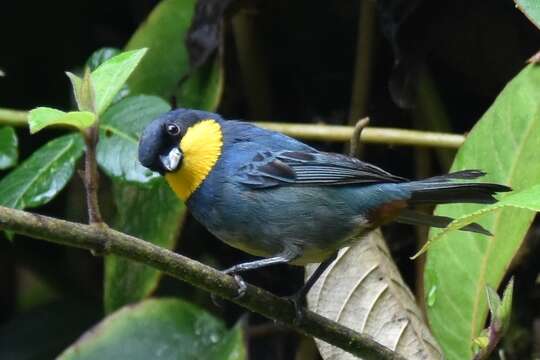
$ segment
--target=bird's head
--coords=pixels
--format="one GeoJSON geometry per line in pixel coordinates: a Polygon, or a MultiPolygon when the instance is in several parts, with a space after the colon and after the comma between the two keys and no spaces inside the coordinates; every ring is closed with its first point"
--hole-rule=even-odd
{"type": "Polygon", "coordinates": [[[151,122],[142,133],[139,144],[139,160],[142,165],[165,176],[170,185],[181,198],[186,200],[208,175],[221,155],[223,140],[221,129],[221,119],[219,115],[212,113],[187,109],[178,109],[162,115],[151,122]]]}

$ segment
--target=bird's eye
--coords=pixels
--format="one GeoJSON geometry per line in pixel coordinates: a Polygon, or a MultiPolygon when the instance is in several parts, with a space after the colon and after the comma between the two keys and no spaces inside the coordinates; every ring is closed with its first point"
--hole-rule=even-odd
{"type": "Polygon", "coordinates": [[[174,124],[168,124],[166,128],[167,132],[169,135],[174,136],[178,135],[180,132],[180,130],[178,126],[174,124]]]}

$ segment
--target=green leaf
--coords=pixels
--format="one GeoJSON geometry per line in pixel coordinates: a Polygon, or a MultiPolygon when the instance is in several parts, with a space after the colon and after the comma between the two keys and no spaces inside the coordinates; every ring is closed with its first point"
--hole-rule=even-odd
{"type": "Polygon", "coordinates": [[[66,125],[75,127],[81,130],[83,130],[91,126],[95,122],[96,118],[93,113],[86,111],[64,112],[53,108],[43,107],[39,107],[30,111],[28,119],[30,128],[30,133],[33,134],[48,126],[55,125],[66,125]]]}
{"type": "MultiPolygon", "coordinates": [[[[443,348],[448,359],[464,359],[472,357],[471,345],[482,329],[488,313],[488,307],[484,289],[486,285],[498,287],[515,254],[519,248],[534,216],[533,211],[506,206],[502,211],[492,212],[483,216],[478,222],[493,233],[493,237],[467,232],[448,232],[429,248],[425,272],[426,296],[434,286],[438,294],[435,301],[427,308],[428,318],[435,336],[443,348]]],[[[457,155],[452,170],[471,169],[482,169],[489,174],[481,180],[511,185],[516,190],[526,189],[540,182],[540,163],[537,159],[540,140],[540,99],[536,94],[540,93],[540,67],[528,66],[506,86],[495,102],[473,129],[457,155]]],[[[470,204],[456,204],[437,207],[436,214],[456,218],[477,211],[481,206],[470,204]]],[[[439,231],[431,230],[430,239],[434,238],[439,231]]]]}
{"type": "Polygon", "coordinates": [[[77,103],[79,111],[87,111],[95,113],[95,93],[93,83],[91,77],[90,69],[87,67],[84,72],[83,78],[81,79],[72,73],[66,71],[66,74],[70,80],[72,84],[73,94],[77,103]]]}
{"type": "Polygon", "coordinates": [[[13,166],[17,163],[18,159],[18,140],[15,131],[12,127],[0,127],[0,170],[3,170],[13,166]]]}
{"type": "Polygon", "coordinates": [[[143,47],[148,47],[149,51],[128,82],[132,94],[151,94],[160,96],[167,99],[174,94],[180,80],[189,70],[188,54],[184,42],[194,11],[196,0],[162,0],[153,10],[147,19],[137,30],[126,46],[126,50],[143,47]]]}
{"type": "Polygon", "coordinates": [[[128,359],[132,360],[143,359],[180,359],[184,360],[197,359],[220,359],[241,360],[246,358],[245,351],[239,329],[227,330],[222,322],[195,306],[177,299],[161,299],[159,300],[148,300],[133,306],[125,307],[108,317],[84,335],[74,344],[59,356],[59,360],[76,360],[128,359]]]}
{"type": "MultiPolygon", "coordinates": [[[[132,185],[114,183],[113,190],[118,211],[113,227],[118,230],[146,240],[163,248],[173,249],[185,209],[183,205],[170,189],[162,178],[151,187],[143,189],[132,185]]],[[[104,303],[107,314],[127,304],[135,303],[149,295],[157,286],[161,273],[151,267],[122,258],[114,256],[107,256],[105,266],[104,303]]]]}
{"type": "Polygon", "coordinates": [[[539,212],[540,210],[540,184],[539,184],[527,189],[509,194],[501,199],[496,203],[485,207],[468,214],[463,215],[455,219],[445,228],[437,232],[422,248],[413,258],[415,258],[427,250],[434,243],[441,239],[450,232],[455,231],[477,221],[484,216],[507,207],[519,209],[524,209],[539,212]]]}
{"type": "Polygon", "coordinates": [[[502,300],[497,313],[497,317],[501,320],[502,328],[503,334],[509,328],[510,324],[511,312],[512,308],[513,296],[514,281],[512,277],[504,290],[502,300]]]}
{"type": "Polygon", "coordinates": [[[139,136],[147,124],[157,116],[170,110],[170,106],[159,98],[151,96],[136,96],[126,98],[115,104],[104,114],[100,123],[100,140],[97,147],[97,160],[102,169],[111,177],[123,181],[146,184],[157,178],[157,174],[143,167],[138,160],[138,148],[139,136]]]}
{"type": "Polygon", "coordinates": [[[62,190],[74,173],[76,161],[83,155],[84,145],[81,136],[76,134],[62,136],[51,141],[37,150],[19,166],[0,181],[0,205],[20,209],[39,206],[48,202],[62,190]]]}
{"type": "Polygon", "coordinates": [[[496,291],[496,290],[489,286],[486,286],[486,296],[488,304],[489,309],[492,317],[496,317],[497,313],[498,315],[499,308],[501,305],[501,300],[496,291]]]}
{"type": "Polygon", "coordinates": [[[96,113],[99,115],[105,111],[111,103],[116,95],[140,62],[148,49],[142,49],[124,52],[111,58],[103,63],[92,72],[91,76],[95,92],[95,103],[96,113]]]}
{"type": "Polygon", "coordinates": [[[533,24],[540,28],[540,2],[537,0],[514,0],[517,6],[526,16],[533,24]]]}

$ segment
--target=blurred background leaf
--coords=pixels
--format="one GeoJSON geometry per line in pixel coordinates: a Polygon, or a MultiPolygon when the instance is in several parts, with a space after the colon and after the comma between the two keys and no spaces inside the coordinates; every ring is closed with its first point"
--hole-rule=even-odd
{"type": "Polygon", "coordinates": [[[150,94],[160,96],[167,99],[173,95],[181,78],[188,74],[189,68],[188,55],[184,43],[185,37],[193,16],[195,5],[195,0],[163,0],[155,7],[146,20],[137,30],[126,45],[126,49],[134,49],[144,47],[149,47],[148,53],[145,57],[128,82],[132,94],[150,94]]]}
{"type": "Polygon", "coordinates": [[[237,327],[228,331],[222,322],[199,308],[183,301],[174,299],[161,299],[159,300],[148,300],[133,306],[124,307],[106,318],[83,336],[63,353],[59,356],[58,360],[79,359],[84,360],[96,359],[165,359],[214,359],[241,360],[246,359],[246,355],[241,334],[241,329],[237,327]]]}
{"type": "MultiPolygon", "coordinates": [[[[484,290],[486,285],[497,288],[521,245],[534,217],[534,211],[513,208],[486,215],[480,220],[480,224],[493,233],[493,238],[469,232],[451,232],[432,245],[428,252],[425,276],[425,294],[432,297],[427,310],[430,324],[448,359],[463,359],[472,357],[472,343],[484,326],[488,311],[488,307],[484,290]]],[[[488,173],[484,180],[510,185],[516,190],[525,189],[540,182],[540,164],[537,160],[537,152],[540,146],[540,99],[536,94],[540,93],[540,67],[528,66],[508,84],[490,108],[475,126],[458,152],[451,170],[482,169],[488,173]]],[[[481,206],[471,204],[458,204],[437,207],[436,214],[455,218],[472,212],[481,206]]],[[[430,237],[434,237],[439,230],[431,230],[430,237]]]]}
{"type": "Polygon", "coordinates": [[[97,161],[103,171],[109,176],[116,180],[133,183],[145,184],[157,179],[158,175],[140,165],[138,158],[138,147],[139,137],[143,129],[153,118],[171,109],[166,102],[155,96],[137,96],[126,98],[113,105],[103,116],[100,122],[100,140],[97,147],[97,161]]]}
{"type": "MultiPolygon", "coordinates": [[[[133,185],[114,183],[113,190],[115,201],[118,207],[113,227],[129,234],[149,241],[164,248],[173,249],[182,223],[185,208],[161,178],[149,188],[143,189],[133,185]]],[[[156,289],[161,273],[145,265],[114,256],[107,256],[106,261],[106,268],[104,288],[104,303],[106,312],[110,313],[126,304],[134,303],[146,297],[156,289]]]]}
{"type": "Polygon", "coordinates": [[[83,153],[84,145],[81,136],[77,134],[63,136],[51,141],[36,151],[27,159],[22,162],[16,169],[0,180],[0,205],[20,209],[39,206],[48,202],[61,191],[73,175],[76,163],[83,153]]]}
{"type": "Polygon", "coordinates": [[[540,3],[535,0],[514,0],[516,4],[517,8],[521,10],[530,21],[540,29],[540,3]]]}
{"type": "Polygon", "coordinates": [[[18,140],[15,132],[13,128],[8,126],[3,126],[5,127],[0,127],[0,170],[4,170],[13,166],[17,164],[18,158],[18,140]]]}

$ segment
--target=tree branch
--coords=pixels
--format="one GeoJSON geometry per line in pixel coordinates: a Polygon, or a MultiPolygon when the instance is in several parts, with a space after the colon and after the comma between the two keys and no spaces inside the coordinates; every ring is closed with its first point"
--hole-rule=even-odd
{"type": "Polygon", "coordinates": [[[236,299],[237,293],[236,283],[233,278],[201,263],[139,239],[105,227],[75,223],[0,206],[0,229],[11,231],[54,243],[91,250],[95,253],[118,255],[153,267],[202,289],[216,294],[250,310],[269,318],[283,323],[307,335],[316,337],[364,359],[383,359],[405,360],[402,356],[379,344],[370,338],[310,311],[306,310],[303,318],[295,322],[295,308],[290,302],[262,289],[248,284],[245,296],[236,299]]]}
{"type": "MultiPolygon", "coordinates": [[[[364,143],[372,143],[398,145],[405,145],[424,146],[442,148],[459,148],[466,139],[463,135],[422,131],[392,128],[388,128],[367,127],[362,131],[361,141],[364,143]]],[[[268,122],[254,122],[255,125],[284,133],[290,136],[307,140],[320,141],[327,141],[348,142],[353,134],[354,130],[354,126],[308,124],[268,122]]]]}
{"type": "MultiPolygon", "coordinates": [[[[458,149],[465,140],[464,135],[391,128],[387,128],[367,127],[362,133],[361,141],[364,143],[371,143],[395,145],[424,146],[429,147],[458,149]]],[[[268,122],[254,122],[255,125],[269,129],[282,132],[290,136],[305,140],[320,141],[325,141],[348,142],[352,137],[354,130],[354,126],[327,125],[317,124],[288,123],[268,122]]],[[[0,125],[27,126],[26,118],[27,112],[5,109],[0,109],[0,125]]]]}

